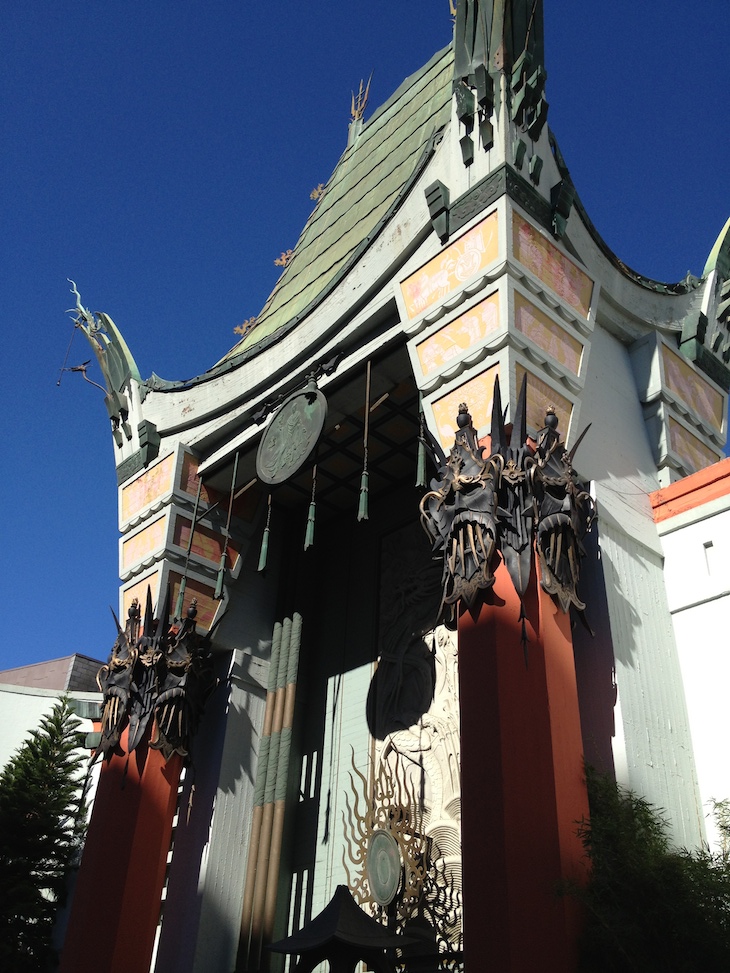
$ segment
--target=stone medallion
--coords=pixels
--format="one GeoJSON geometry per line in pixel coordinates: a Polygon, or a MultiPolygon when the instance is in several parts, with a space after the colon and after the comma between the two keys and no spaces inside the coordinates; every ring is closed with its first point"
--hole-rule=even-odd
{"type": "Polygon", "coordinates": [[[258,449],[256,463],[257,475],[262,482],[271,485],[280,484],[294,476],[305,464],[311,455],[321,434],[327,412],[327,404],[324,394],[317,389],[315,382],[310,382],[306,389],[293,393],[279,408],[265,432],[258,449]]]}
{"type": "Polygon", "coordinates": [[[382,829],[377,829],[369,837],[366,865],[367,877],[373,899],[381,906],[387,906],[392,902],[400,886],[402,869],[400,856],[396,839],[389,831],[382,829]]]}

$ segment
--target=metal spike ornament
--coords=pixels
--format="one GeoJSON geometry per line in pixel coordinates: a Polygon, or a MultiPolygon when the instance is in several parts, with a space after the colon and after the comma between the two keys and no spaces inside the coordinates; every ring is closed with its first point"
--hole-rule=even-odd
{"type": "Polygon", "coordinates": [[[498,533],[496,521],[497,485],[500,467],[490,458],[485,460],[466,404],[462,403],[459,407],[454,447],[420,503],[421,523],[432,541],[434,555],[443,559],[441,618],[448,627],[455,628],[458,603],[462,601],[474,613],[478,612],[482,594],[494,584],[493,565],[498,533]]]}
{"type": "Polygon", "coordinates": [[[460,404],[454,445],[448,458],[443,461],[420,505],[422,526],[433,542],[433,556],[443,559],[442,621],[453,628],[461,601],[474,615],[494,581],[493,566],[500,553],[521,603],[522,642],[526,655],[528,642],[523,599],[529,583],[533,561],[533,547],[537,547],[541,587],[553,597],[564,613],[572,606],[582,615],[585,606],[577,594],[581,559],[585,552],[582,541],[595,519],[594,503],[572,467],[572,459],[585,431],[570,454],[560,440],[554,410],[549,410],[534,451],[526,439],[526,379],[521,386],[511,432],[505,427],[498,377],[494,385],[491,433],[491,456],[484,458],[466,404],[460,404]]]}
{"type": "Polygon", "coordinates": [[[536,547],[540,569],[540,586],[555,598],[564,613],[572,606],[582,615],[586,607],[577,594],[580,571],[580,562],[585,553],[582,540],[591,527],[595,518],[595,505],[584,484],[579,481],[572,466],[572,458],[589,427],[582,434],[570,453],[561,441],[555,411],[551,406],[547,411],[544,428],[538,433],[532,481],[537,512],[536,547]]]}
{"type": "Polygon", "coordinates": [[[148,586],[144,619],[140,635],[140,609],[136,598],[131,604],[124,632],[116,621],[118,634],[108,662],[98,671],[97,682],[103,694],[101,740],[92,756],[92,761],[101,756],[107,760],[120,752],[120,742],[124,729],[128,726],[127,750],[130,754],[146,737],[151,717],[155,725],[149,747],[161,750],[168,761],[174,752],[188,758],[191,739],[202,716],[206,700],[217,684],[210,647],[210,638],[197,635],[195,624],[197,609],[195,600],[190,604],[185,620],[170,625],[171,592],[168,585],[162,608],[157,619],[153,616],[151,590],[148,586]]]}

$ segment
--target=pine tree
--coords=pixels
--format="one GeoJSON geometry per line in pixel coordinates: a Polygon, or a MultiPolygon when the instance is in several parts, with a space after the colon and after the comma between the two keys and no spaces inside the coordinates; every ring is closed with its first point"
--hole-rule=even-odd
{"type": "Polygon", "coordinates": [[[0,776],[0,969],[21,973],[53,969],[54,955],[51,939],[56,910],[63,902],[67,875],[79,853],[85,827],[85,811],[80,778],[84,758],[76,754],[78,724],[65,697],[54,708],[12,758],[0,776]]]}

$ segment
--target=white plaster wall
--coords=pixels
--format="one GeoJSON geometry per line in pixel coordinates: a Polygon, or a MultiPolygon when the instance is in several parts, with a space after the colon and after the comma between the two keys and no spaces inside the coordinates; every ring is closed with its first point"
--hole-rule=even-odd
{"type": "Polygon", "coordinates": [[[31,694],[26,688],[13,686],[0,686],[0,767],[5,767],[11,757],[38,726],[42,718],[50,713],[59,696],[45,692],[41,694],[31,694]]]}
{"type": "Polygon", "coordinates": [[[207,973],[211,970],[234,970],[239,938],[244,885],[249,846],[256,767],[265,702],[268,665],[247,652],[237,651],[235,655],[230,680],[230,694],[219,786],[216,796],[209,842],[204,850],[199,879],[199,893],[202,897],[198,938],[193,967],[194,973],[207,973]],[[250,741],[250,747],[241,747],[244,740],[250,741]]]}
{"type": "MultiPolygon", "coordinates": [[[[50,713],[63,694],[57,691],[12,685],[0,685],[0,769],[4,768],[13,755],[38,727],[41,719],[50,713]]],[[[93,729],[92,720],[76,718],[80,722],[79,732],[90,733],[93,729]]],[[[91,693],[74,693],[68,695],[81,699],[100,700],[102,695],[91,693]]],[[[80,750],[81,755],[88,751],[80,750]]]]}
{"type": "MultiPolygon", "coordinates": [[[[660,486],[626,346],[599,325],[594,333],[580,415],[581,430],[590,422],[592,426],[574,458],[581,476],[594,480],[598,511],[600,544],[606,583],[618,698],[615,710],[614,760],[619,781],[667,813],[676,844],[697,847],[705,836],[682,679],[663,574],[661,544],[652,515],[649,494],[660,486]]],[[[580,430],[571,430],[573,440],[580,430]]]]}
{"type": "Polygon", "coordinates": [[[697,847],[704,841],[704,826],[680,666],[664,587],[661,556],[637,543],[626,534],[602,524],[600,539],[614,652],[618,702],[615,718],[621,727],[615,736],[621,750],[614,755],[619,782],[665,812],[674,842],[679,846],[697,847]]]}
{"type": "MultiPolygon", "coordinates": [[[[670,609],[674,614],[696,604],[730,594],[730,495],[721,501],[689,512],[690,518],[671,518],[660,525],[665,562],[665,581],[670,609]]],[[[696,617],[703,632],[706,627],[699,613],[696,617]]]]}
{"type": "Polygon", "coordinates": [[[683,679],[708,842],[715,851],[720,849],[720,836],[711,813],[711,801],[730,799],[730,758],[727,751],[730,738],[730,710],[727,699],[730,682],[730,636],[727,631],[730,612],[730,495],[663,522],[660,526],[665,557],[665,579],[683,679]]]}
{"type": "Polygon", "coordinates": [[[730,687],[730,640],[727,629],[730,612],[730,595],[725,596],[695,608],[673,614],[673,620],[686,699],[708,844],[715,850],[720,849],[720,836],[711,812],[713,799],[718,800],[730,799],[730,708],[728,704],[728,691],[730,687]]]}
{"type": "Polygon", "coordinates": [[[346,813],[345,796],[353,801],[350,777],[354,750],[355,765],[365,776],[369,777],[370,738],[365,717],[367,696],[373,672],[372,664],[367,664],[355,669],[329,677],[327,695],[326,731],[322,755],[322,787],[319,811],[315,881],[313,890],[312,917],[316,916],[329,902],[338,884],[348,884],[342,861],[345,838],[345,828],[342,815],[346,813]]]}
{"type": "Polygon", "coordinates": [[[582,396],[579,429],[571,429],[569,446],[586,426],[591,426],[575,456],[574,463],[581,477],[595,481],[601,519],[653,550],[660,551],[648,495],[659,487],[655,465],[637,392],[627,347],[598,325],[593,336],[584,392],[582,396]]]}

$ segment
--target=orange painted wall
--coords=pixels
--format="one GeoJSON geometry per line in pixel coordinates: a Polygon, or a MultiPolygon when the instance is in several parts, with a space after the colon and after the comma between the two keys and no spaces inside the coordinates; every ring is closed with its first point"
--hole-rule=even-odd
{"type": "Polygon", "coordinates": [[[519,601],[505,568],[499,567],[491,605],[483,606],[476,622],[467,613],[459,619],[459,665],[462,730],[462,830],[465,968],[569,973],[577,968],[578,911],[573,901],[556,893],[561,878],[583,882],[588,874],[582,846],[575,833],[576,823],[589,815],[583,768],[583,750],[569,619],[564,618],[532,578],[526,601],[529,646],[527,666],[523,656],[519,601]]]}
{"type": "MultiPolygon", "coordinates": [[[[60,973],[148,973],[152,954],[176,803],[181,761],[176,754],[166,766],[160,751],[147,749],[146,739],[131,756],[115,756],[102,768],[87,839],[74,895],[67,933],[61,956],[60,973]]],[[[126,749],[126,730],[121,745],[126,749]]]]}
{"type": "Polygon", "coordinates": [[[650,498],[655,522],[659,522],[730,493],[730,457],[729,457],[678,481],[663,489],[651,493],[650,498]]]}

